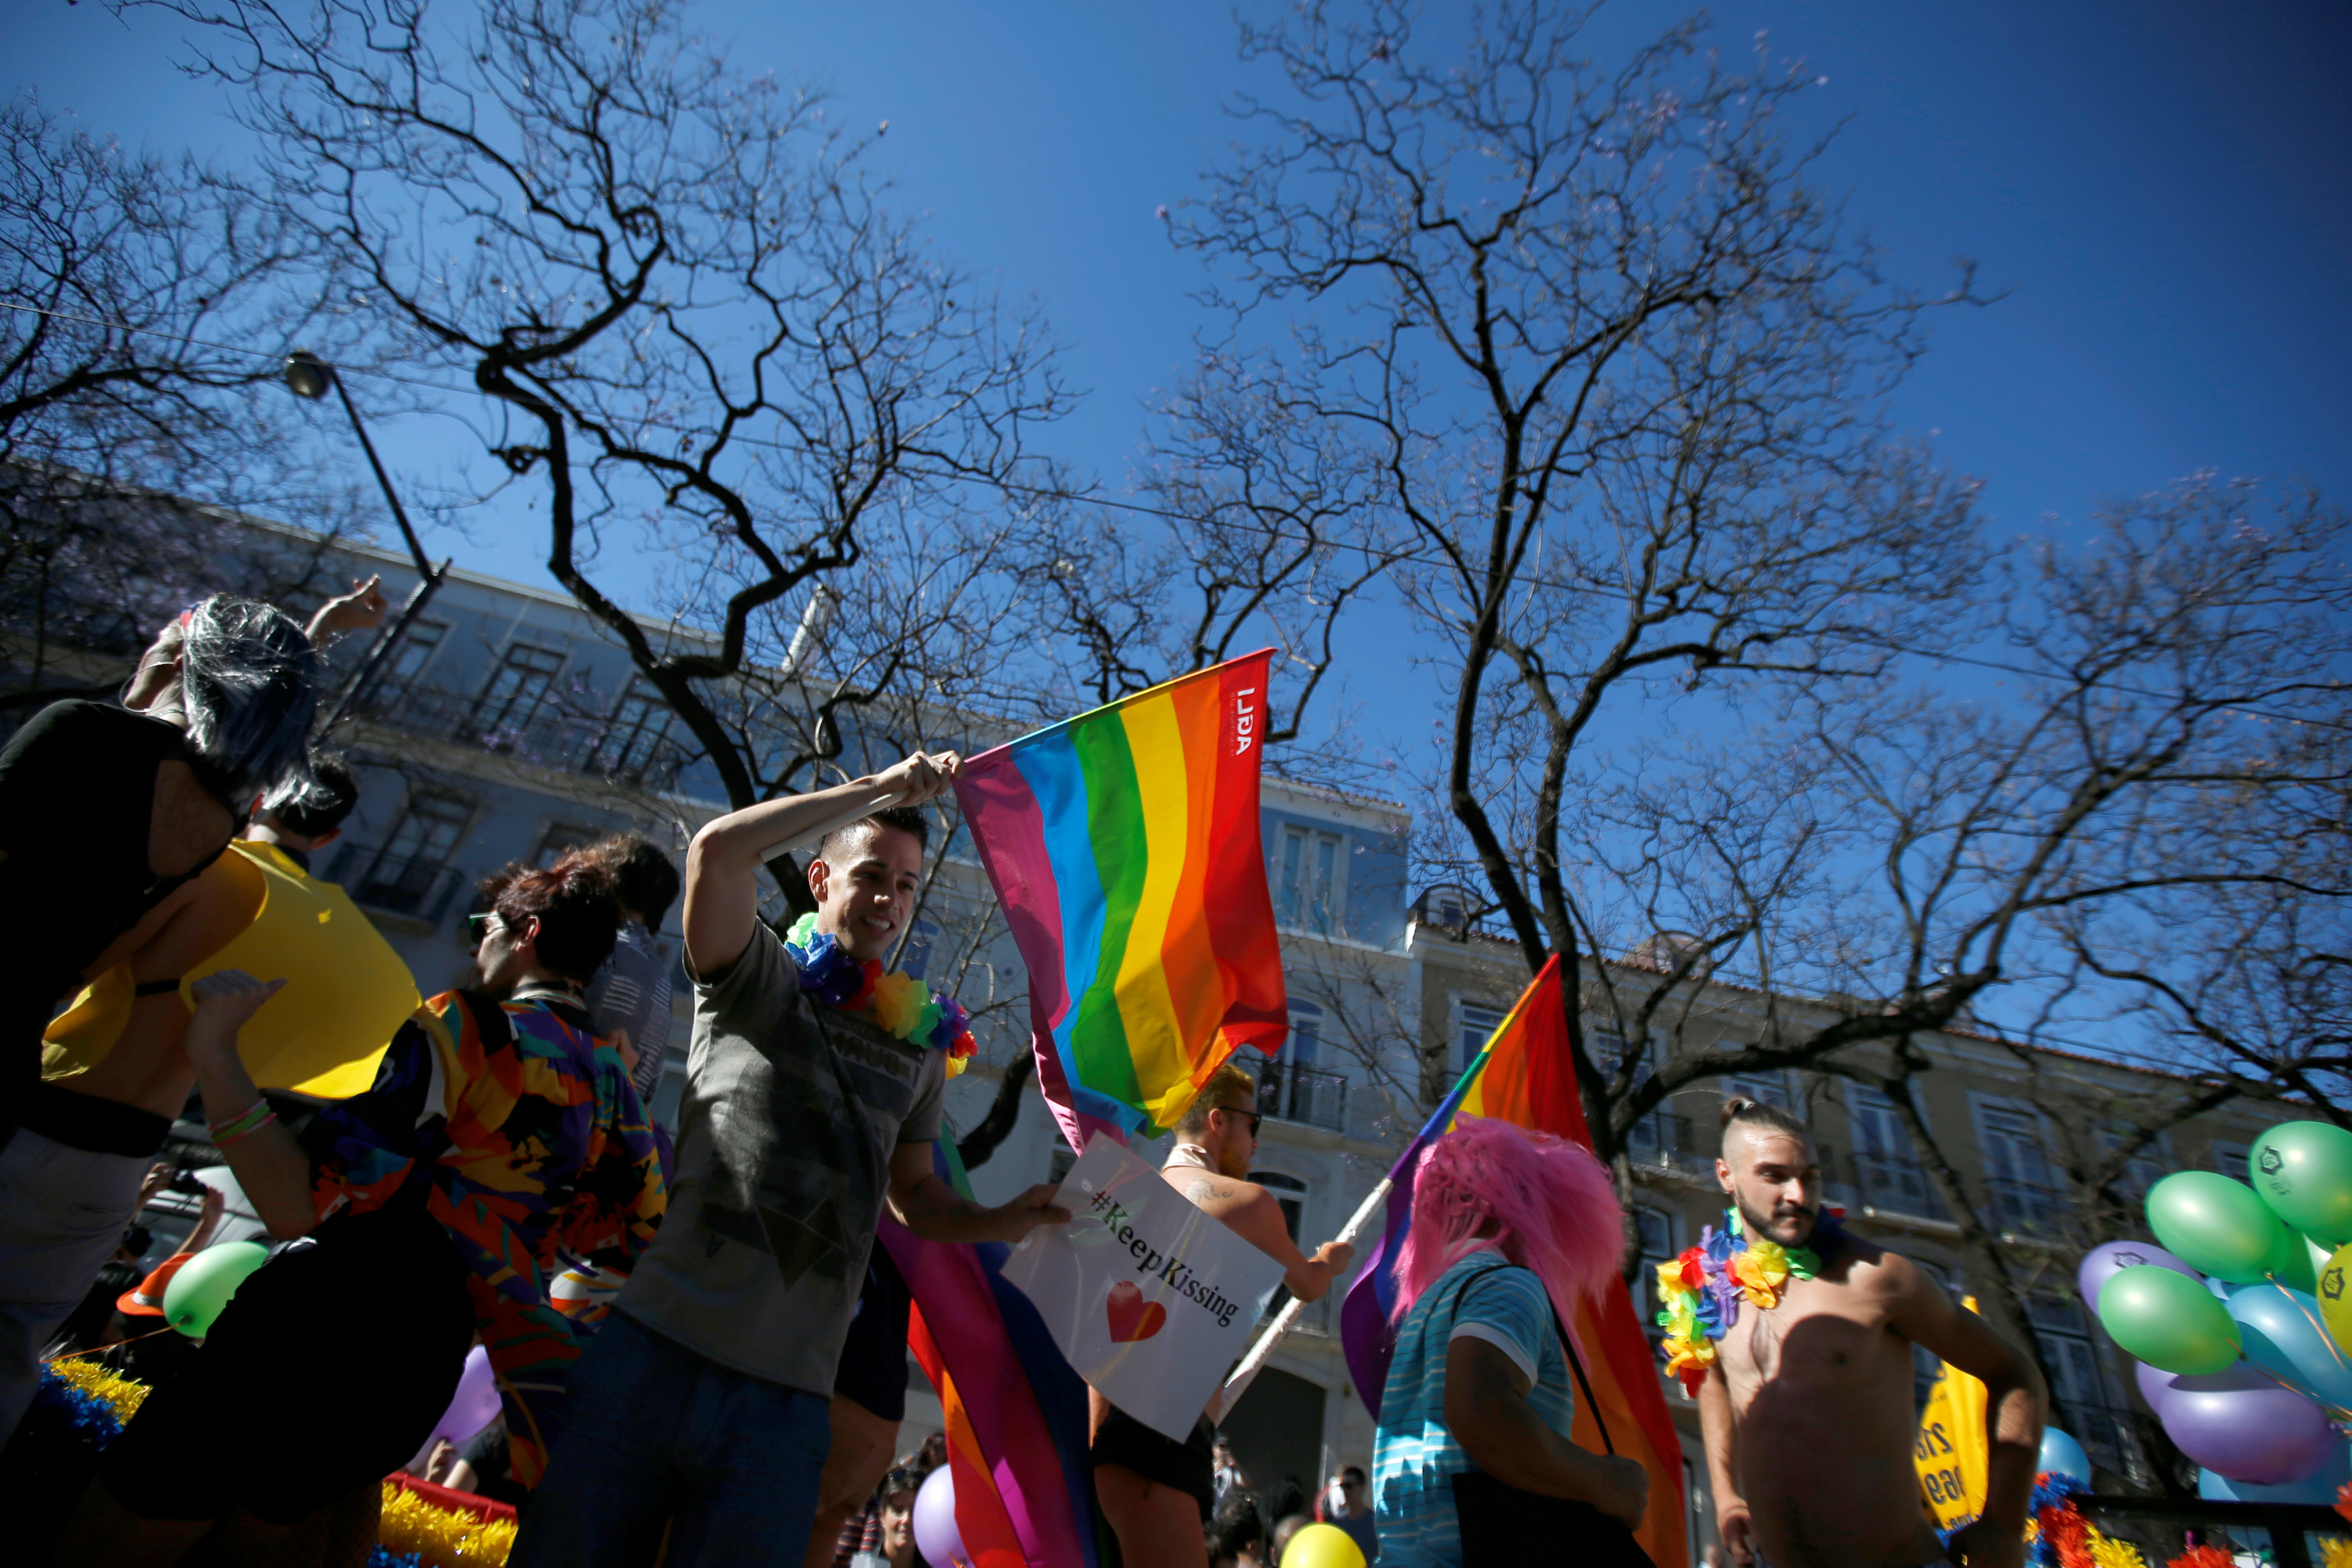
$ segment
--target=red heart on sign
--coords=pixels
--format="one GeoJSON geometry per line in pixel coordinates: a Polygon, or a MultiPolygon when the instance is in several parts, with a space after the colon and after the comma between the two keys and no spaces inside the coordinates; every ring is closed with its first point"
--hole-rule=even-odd
{"type": "Polygon", "coordinates": [[[1165,1325],[1167,1315],[1165,1306],[1157,1302],[1145,1302],[1140,1289],[1131,1282],[1122,1281],[1113,1285],[1107,1300],[1107,1311],[1111,1338],[1116,1343],[1133,1343],[1152,1337],[1165,1325]]]}

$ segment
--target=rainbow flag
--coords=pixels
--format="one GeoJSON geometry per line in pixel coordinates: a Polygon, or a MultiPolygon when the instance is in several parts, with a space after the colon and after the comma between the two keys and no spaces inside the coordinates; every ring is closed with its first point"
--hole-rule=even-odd
{"type": "MultiPolygon", "coordinates": [[[[1097,1568],[1087,1386],[1060,1354],[1033,1303],[1000,1277],[1008,1249],[1001,1244],[949,1244],[919,1239],[884,1215],[877,1235],[907,1281],[914,1304],[908,1343],[943,1401],[960,1534],[977,1568],[1097,1568]]],[[[969,1185],[950,1141],[935,1145],[934,1166],[955,1189],[970,1197],[969,1185]]]]}
{"type": "MultiPolygon", "coordinates": [[[[1430,1121],[1393,1167],[1386,1223],[1342,1303],[1341,1324],[1345,1356],[1368,1412],[1378,1418],[1393,1344],[1388,1319],[1396,1299],[1395,1264],[1412,1218],[1411,1170],[1427,1143],[1452,1126],[1457,1114],[1492,1116],[1592,1147],[1573,1072],[1562,1004],[1559,956],[1554,955],[1525,990],[1430,1121]]],[[[1637,1539],[1659,1564],[1689,1561],[1680,1444],[1665,1403],[1660,1375],[1627,1291],[1610,1290],[1597,1310],[1590,1301],[1579,1305],[1574,1332],[1594,1359],[1586,1368],[1596,1405],[1619,1454],[1639,1460],[1650,1476],[1650,1507],[1637,1539]]],[[[1580,1446],[1601,1452],[1599,1425],[1579,1419],[1573,1435],[1580,1446]]]]}
{"type": "Polygon", "coordinates": [[[1074,1112],[1127,1132],[1173,1125],[1208,1076],[1243,1044],[1272,1055],[1287,1031],[1287,1007],[1259,832],[1259,770],[1270,649],[1194,673],[1029,735],[964,763],[957,795],[1030,976],[1033,1031],[1049,1096],[1058,1076],[1069,1092],[1064,1124],[1081,1147],[1074,1112]]]}

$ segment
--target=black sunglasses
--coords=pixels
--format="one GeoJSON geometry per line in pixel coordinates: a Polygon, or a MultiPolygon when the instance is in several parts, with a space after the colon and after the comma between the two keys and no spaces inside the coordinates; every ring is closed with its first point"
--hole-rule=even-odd
{"type": "Polygon", "coordinates": [[[469,939],[472,943],[478,944],[486,939],[492,928],[491,923],[498,918],[495,912],[484,912],[468,915],[465,919],[469,939]]]}
{"type": "Polygon", "coordinates": [[[1230,1116],[1247,1117],[1250,1135],[1255,1139],[1258,1136],[1259,1127],[1264,1118],[1263,1114],[1234,1106],[1222,1106],[1217,1107],[1230,1116]]]}

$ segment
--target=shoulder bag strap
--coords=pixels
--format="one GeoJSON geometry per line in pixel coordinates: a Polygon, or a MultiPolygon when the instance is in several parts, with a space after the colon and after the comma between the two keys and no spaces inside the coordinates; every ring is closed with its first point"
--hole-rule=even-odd
{"type": "MultiPolygon", "coordinates": [[[[1605,1450],[1613,1457],[1616,1451],[1580,1360],[1555,1307],[1550,1307],[1551,1316],[1561,1348],[1573,1372],[1585,1408],[1591,1412],[1602,1438],[1605,1450]]],[[[1521,1267],[1504,1260],[1465,1277],[1456,1291],[1454,1313],[1458,1317],[1462,1294],[1470,1283],[1477,1279],[1507,1268],[1521,1267]]]]}

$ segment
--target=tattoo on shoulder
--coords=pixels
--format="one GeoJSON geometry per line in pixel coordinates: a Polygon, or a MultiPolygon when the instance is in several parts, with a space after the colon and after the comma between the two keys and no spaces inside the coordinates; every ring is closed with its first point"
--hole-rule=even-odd
{"type": "Polygon", "coordinates": [[[1195,1181],[1184,1189],[1184,1195],[1190,1200],[1197,1204],[1212,1200],[1220,1200],[1233,1197],[1234,1188],[1216,1186],[1205,1178],[1195,1181]]]}

